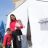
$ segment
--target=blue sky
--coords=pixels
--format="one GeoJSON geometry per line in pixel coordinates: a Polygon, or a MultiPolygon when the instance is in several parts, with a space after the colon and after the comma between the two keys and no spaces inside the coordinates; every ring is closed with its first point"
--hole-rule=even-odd
{"type": "Polygon", "coordinates": [[[0,0],[0,24],[3,19],[4,23],[6,23],[7,16],[5,15],[8,15],[11,11],[15,9],[15,7],[12,1],[13,0],[0,0]]]}

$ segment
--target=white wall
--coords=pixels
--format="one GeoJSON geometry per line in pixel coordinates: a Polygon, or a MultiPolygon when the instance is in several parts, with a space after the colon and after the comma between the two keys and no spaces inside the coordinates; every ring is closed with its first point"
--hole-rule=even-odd
{"type": "Polygon", "coordinates": [[[48,48],[48,31],[46,30],[47,31],[43,30],[43,32],[40,28],[40,24],[38,23],[40,19],[48,17],[48,3],[42,2],[35,2],[30,5],[32,6],[29,6],[29,14],[30,18],[29,16],[30,20],[31,29],[32,39],[32,43],[33,43],[32,47],[35,48],[48,48]]]}

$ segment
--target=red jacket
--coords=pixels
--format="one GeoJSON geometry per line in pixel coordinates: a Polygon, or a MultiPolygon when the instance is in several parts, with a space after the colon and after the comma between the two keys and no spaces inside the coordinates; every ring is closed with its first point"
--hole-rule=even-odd
{"type": "Polygon", "coordinates": [[[12,34],[6,34],[4,37],[3,44],[4,46],[8,45],[11,45],[12,34]]]}
{"type": "MultiPolygon", "coordinates": [[[[16,20],[10,23],[10,28],[13,32],[14,31],[17,25],[16,25],[18,22],[18,20],[16,20]]],[[[19,27],[20,29],[23,28],[23,25],[20,25],[19,27]]]]}

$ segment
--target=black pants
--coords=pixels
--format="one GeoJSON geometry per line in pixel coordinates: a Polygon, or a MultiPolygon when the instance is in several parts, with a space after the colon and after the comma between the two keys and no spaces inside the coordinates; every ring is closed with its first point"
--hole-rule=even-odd
{"type": "Polygon", "coordinates": [[[15,30],[12,34],[13,36],[13,48],[21,48],[21,41],[18,40],[17,36],[23,35],[22,34],[22,33],[20,29],[15,30]]]}

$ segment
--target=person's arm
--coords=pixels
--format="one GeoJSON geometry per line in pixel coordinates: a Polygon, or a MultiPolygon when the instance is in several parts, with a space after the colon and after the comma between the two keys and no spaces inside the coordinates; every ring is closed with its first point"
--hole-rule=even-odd
{"type": "Polygon", "coordinates": [[[5,46],[2,47],[5,48],[5,46]]]}
{"type": "Polygon", "coordinates": [[[23,25],[21,21],[22,20],[18,20],[16,24],[16,27],[21,29],[25,27],[23,25]]]}
{"type": "Polygon", "coordinates": [[[3,48],[5,48],[7,43],[7,36],[5,34],[3,42],[3,48]]]}

